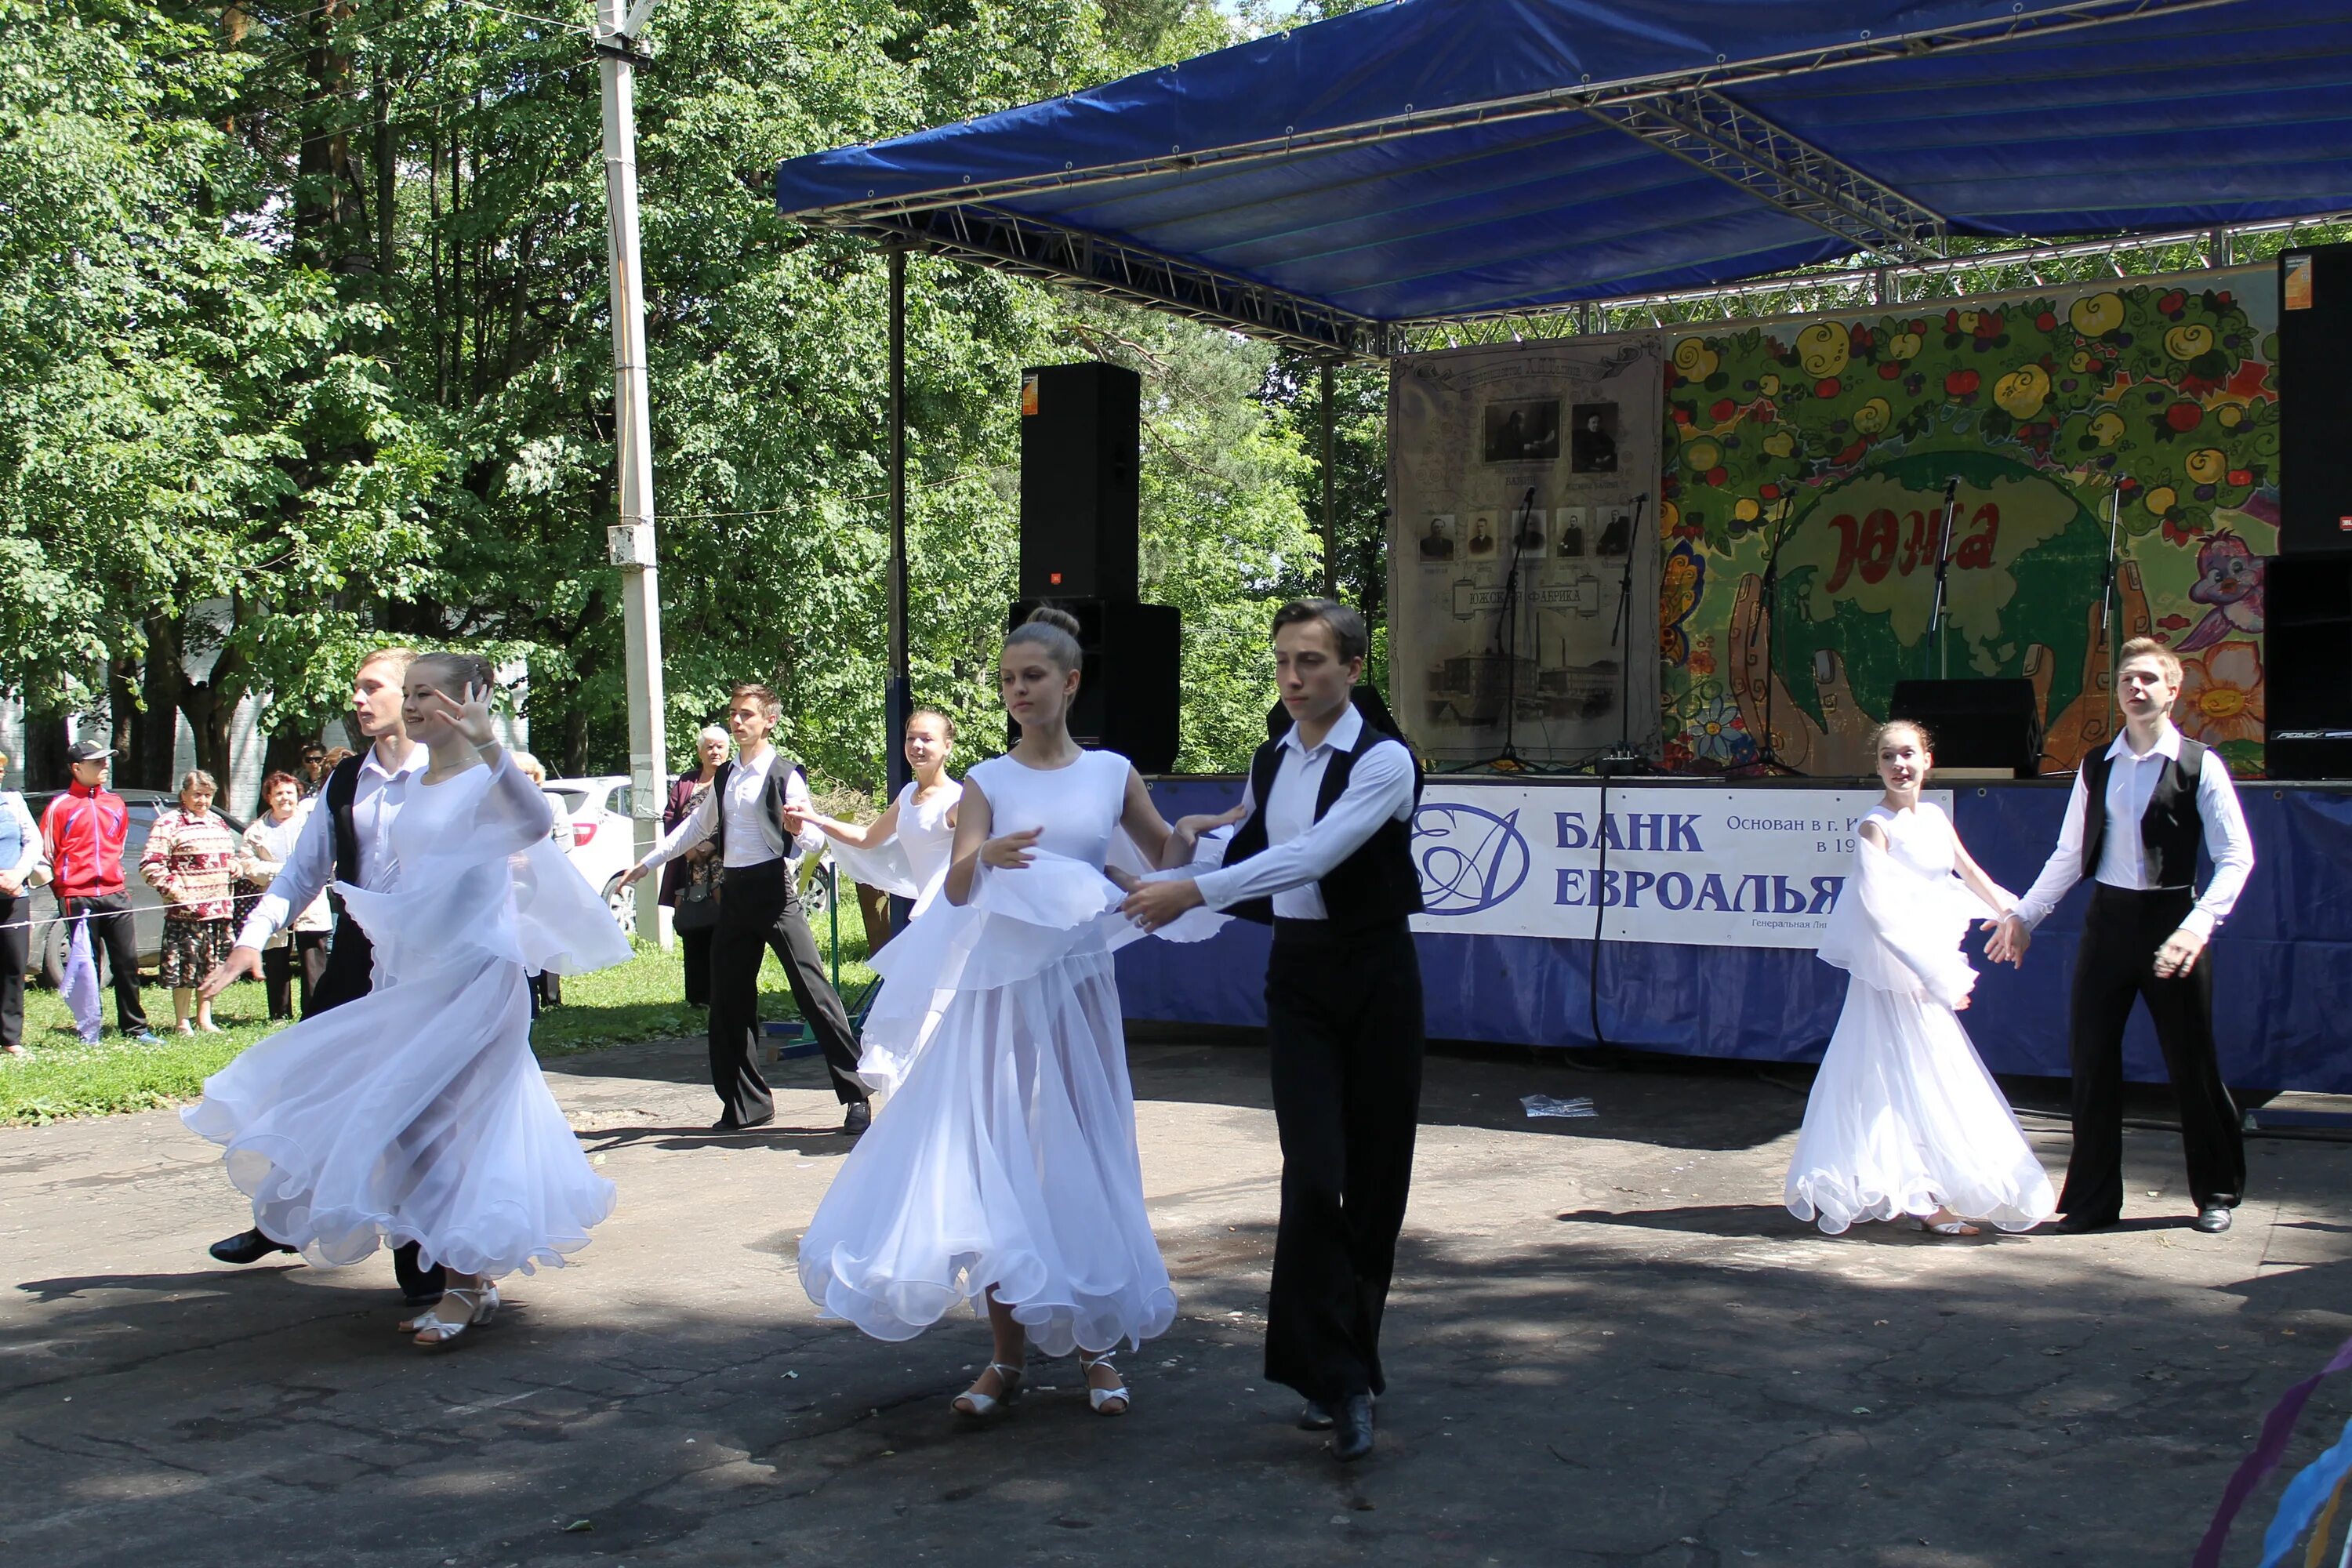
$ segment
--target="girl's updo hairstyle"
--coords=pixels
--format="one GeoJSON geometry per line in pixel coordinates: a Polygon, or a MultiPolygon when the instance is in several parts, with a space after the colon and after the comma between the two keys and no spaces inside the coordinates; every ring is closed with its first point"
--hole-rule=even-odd
{"type": "Polygon", "coordinates": [[[1076,670],[1081,667],[1083,654],[1077,639],[1080,624],[1069,612],[1046,604],[1033,610],[1023,624],[1013,629],[1006,637],[1006,647],[1025,644],[1037,646],[1062,670],[1076,670]]]}
{"type": "Polygon", "coordinates": [[[909,725],[917,719],[928,717],[937,721],[947,742],[952,745],[957,737],[957,731],[952,718],[940,709],[931,705],[921,705],[914,708],[909,714],[908,721],[909,725]]]}
{"type": "Polygon", "coordinates": [[[1874,769],[1887,738],[1895,731],[1907,731],[1915,735],[1922,752],[1932,756],[1934,750],[1934,740],[1929,731],[1918,721],[1906,719],[1886,721],[1873,731],[1869,743],[1869,754],[1874,769]]]}
{"type": "Polygon", "coordinates": [[[417,655],[409,667],[430,666],[444,689],[453,689],[453,694],[469,686],[489,690],[495,686],[492,668],[488,661],[476,655],[451,651],[437,651],[417,655]]]}

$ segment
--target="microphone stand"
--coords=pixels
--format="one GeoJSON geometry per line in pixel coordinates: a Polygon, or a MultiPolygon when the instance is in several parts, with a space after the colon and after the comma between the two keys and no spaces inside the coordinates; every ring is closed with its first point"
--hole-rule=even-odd
{"type": "Polygon", "coordinates": [[[1640,772],[1645,761],[1631,742],[1630,679],[1633,658],[1630,647],[1630,618],[1635,562],[1638,557],[1641,519],[1648,497],[1644,494],[1636,496],[1621,579],[1621,595],[1612,624],[1611,647],[1617,647],[1621,635],[1627,637],[1627,645],[1621,653],[1621,742],[1597,762],[1595,770],[1605,776],[1640,772]]]}
{"type": "Polygon", "coordinates": [[[1529,763],[1517,752],[1515,746],[1517,647],[1519,573],[1523,541],[1537,489],[1529,486],[1518,508],[1512,525],[1511,552],[1494,646],[1505,657],[1505,735],[1500,752],[1478,766],[1491,771],[1515,773],[1531,771],[1529,763]]]}
{"type": "Polygon", "coordinates": [[[1774,727],[1777,637],[1779,616],[1779,557],[1793,529],[1793,495],[1782,499],[1778,516],[1774,519],[1760,586],[1765,610],[1760,627],[1752,624],[1746,646],[1752,650],[1760,628],[1765,640],[1765,671],[1763,706],[1764,727],[1756,761],[1738,771],[1743,775],[1801,776],[1799,770],[1784,763],[1778,755],[1774,727]]]}
{"type": "Polygon", "coordinates": [[[1927,662],[1939,678],[1948,678],[1948,653],[1943,638],[1943,625],[1946,615],[1949,546],[1955,519],[1958,476],[1948,479],[1944,500],[1944,513],[1939,530],[1934,574],[1934,595],[1928,631],[1928,643],[1924,650],[1927,662]]]}
{"type": "Polygon", "coordinates": [[[2111,735],[2120,729],[2119,699],[2115,679],[2115,650],[2111,614],[2111,605],[2116,577],[2120,505],[2120,491],[2110,489],[2110,532],[2100,593],[2100,628],[2103,651],[2106,658],[2111,712],[2108,731],[2111,735]]]}

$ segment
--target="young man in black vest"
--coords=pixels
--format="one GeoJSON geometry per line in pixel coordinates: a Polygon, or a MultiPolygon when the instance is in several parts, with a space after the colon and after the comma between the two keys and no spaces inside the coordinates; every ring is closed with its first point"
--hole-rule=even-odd
{"type": "Polygon", "coordinates": [[[768,687],[744,683],[734,688],[727,718],[738,749],[737,760],[720,765],[699,805],[621,879],[623,889],[706,839],[716,840],[722,867],[719,921],[711,938],[709,1042],[714,1087],[723,1107],[714,1131],[741,1131],[773,1121],[773,1098],[751,1054],[759,1019],[758,974],[766,952],[772,947],[782,963],[795,1001],[823,1050],[838,1100],[846,1107],[843,1131],[855,1136],[869,1124],[867,1091],[856,1074],[859,1046],[845,1008],[827,979],[797,895],[796,863],[825,843],[822,831],[805,821],[814,803],[800,767],[769,744],[768,736],[781,715],[781,703],[768,687]]]}
{"type": "MultiPolygon", "coordinates": [[[[262,946],[336,880],[375,890],[388,886],[395,866],[388,845],[392,824],[430,761],[425,748],[407,740],[402,709],[404,679],[414,650],[395,647],[369,653],[355,674],[352,696],[354,723],[371,744],[331,771],[289,857],[239,932],[229,956],[205,979],[200,993],[209,1000],[239,978],[262,978],[262,946]]],[[[306,1017],[369,994],[374,983],[373,949],[362,927],[338,910],[322,980],[310,994],[306,1017]]],[[[429,1305],[442,1294],[443,1268],[421,1268],[417,1246],[409,1242],[394,1249],[395,1275],[411,1305],[429,1305]]],[[[249,1263],[274,1253],[293,1251],[255,1228],[212,1245],[211,1256],[227,1264],[249,1263]]]]}
{"type": "Polygon", "coordinates": [[[1137,888],[1122,908],[1145,929],[1156,929],[1199,904],[1274,925],[1266,986],[1271,1088],[1285,1162],[1265,1358],[1266,1375],[1304,1394],[1303,1428],[1336,1427],[1331,1449],[1342,1461],[1361,1458],[1373,1446],[1372,1399],[1385,1385],[1377,1342],[1411,1181],[1423,1047],[1422,977],[1408,920],[1423,907],[1409,840],[1419,786],[1417,765],[1402,741],[1370,722],[1352,697],[1368,650],[1365,626],[1356,612],[1328,599],[1286,604],[1274,617],[1276,668],[1286,729],[1258,750],[1239,813],[1244,824],[1223,848],[1221,869],[1137,888]]]}
{"type": "Polygon", "coordinates": [[[2197,1230],[2226,1232],[2244,1189],[2245,1162],[2239,1114],[2219,1069],[2211,1026],[2211,964],[2200,961],[2214,928],[2229,914],[2254,863],[2252,844],[2225,762],[2206,746],[2182,737],[2168,719],[2182,677],[2179,658],[2150,638],[2126,643],[2116,678],[2126,729],[2105,751],[2086,759],[2076,776],[2055,854],[1987,946],[1995,962],[2021,961],[2034,928],[2087,871],[2095,878],[2073,985],[2070,1028],[2074,1142],[2058,1229],[2074,1234],[2103,1229],[2119,1221],[2122,1206],[2122,1044],[2135,997],[2146,1001],[2179,1102],[2197,1230]],[[2193,888],[2200,849],[2210,855],[2214,873],[2201,897],[2193,888]]]}

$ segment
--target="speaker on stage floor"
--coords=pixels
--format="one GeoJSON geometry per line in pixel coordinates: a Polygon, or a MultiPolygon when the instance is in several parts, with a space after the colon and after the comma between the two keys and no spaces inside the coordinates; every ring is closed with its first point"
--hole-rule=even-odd
{"type": "Polygon", "coordinates": [[[1092,363],[1024,369],[1022,383],[1019,593],[1026,599],[1135,600],[1139,586],[1139,375],[1116,364],[1092,363]]]}
{"type": "Polygon", "coordinates": [[[2322,559],[2273,560],[2264,575],[2264,705],[2267,776],[2279,779],[2352,778],[2352,554],[2322,559]]]}
{"type": "MultiPolygon", "coordinates": [[[[2352,555],[2352,378],[2345,373],[2352,355],[2352,244],[2291,248],[2280,256],[2281,308],[2278,332],[2280,555],[2294,556],[2332,553],[2352,555]]],[[[2352,673],[2339,663],[2339,679],[2352,673]]]]}
{"type": "MultiPolygon", "coordinates": [[[[1083,659],[1080,687],[1069,716],[1069,730],[1080,744],[1114,751],[1128,757],[1141,773],[1165,773],[1173,769],[1180,744],[1181,693],[1181,636],[1179,612],[1172,607],[1112,599],[1055,599],[1045,600],[1077,618],[1083,659]]],[[[1013,605],[1009,625],[1022,624],[1039,601],[1026,599],[1013,605]]],[[[1018,740],[1018,725],[1008,722],[1009,738],[1018,740]]]]}
{"type": "Polygon", "coordinates": [[[1979,679],[1897,680],[1894,688],[1887,716],[1919,722],[1929,731],[1936,765],[1940,770],[2006,770],[2014,777],[2033,777],[2040,773],[2042,736],[2032,682],[2022,678],[1982,678],[1979,679]]]}

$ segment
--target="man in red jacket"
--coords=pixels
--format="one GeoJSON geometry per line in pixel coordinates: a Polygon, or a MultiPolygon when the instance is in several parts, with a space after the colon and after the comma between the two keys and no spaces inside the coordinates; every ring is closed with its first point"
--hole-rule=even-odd
{"type": "Polygon", "coordinates": [[[121,858],[129,825],[126,801],[104,788],[112,751],[84,740],[68,749],[72,782],[68,791],[51,799],[44,812],[40,827],[54,873],[53,889],[64,918],[86,921],[94,951],[102,942],[107,953],[121,1034],[142,1043],[161,1044],[149,1026],[140,995],[138,960],[131,902],[125,889],[121,858]]]}

